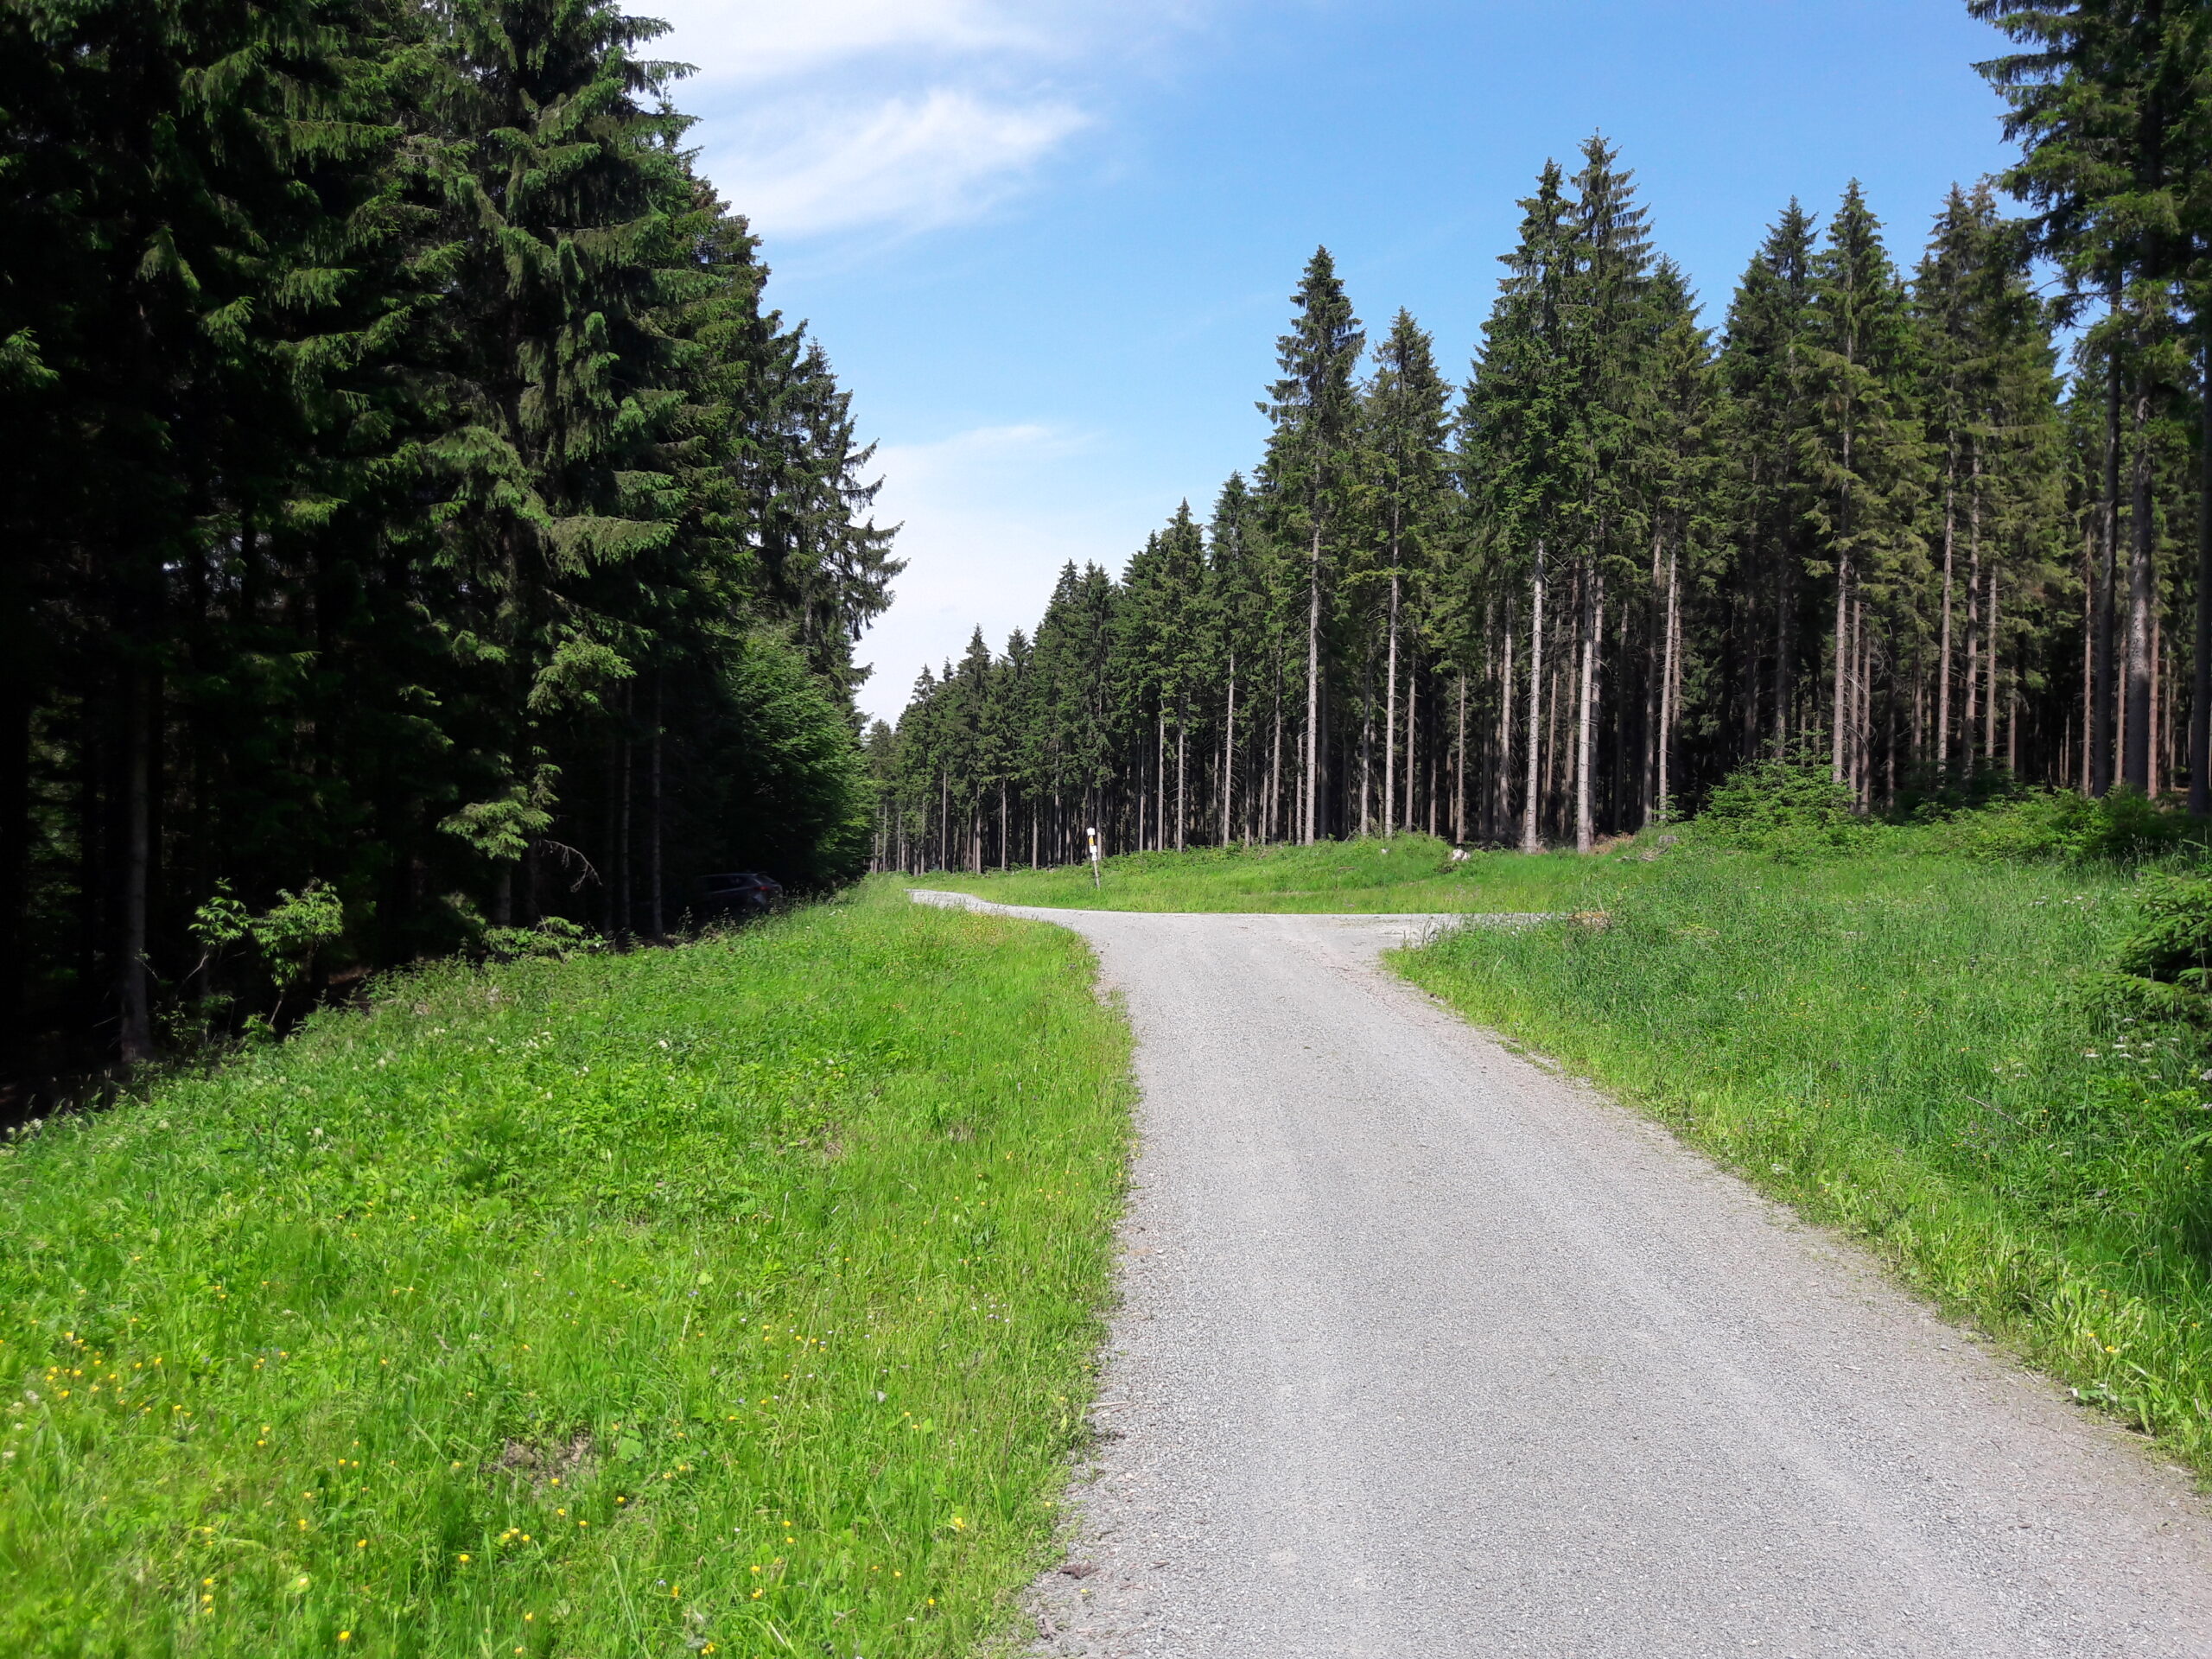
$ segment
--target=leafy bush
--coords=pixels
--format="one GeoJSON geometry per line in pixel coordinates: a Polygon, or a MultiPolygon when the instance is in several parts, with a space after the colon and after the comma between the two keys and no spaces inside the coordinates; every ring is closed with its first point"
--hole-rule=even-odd
{"type": "Polygon", "coordinates": [[[1714,791],[1704,811],[1694,822],[1700,837],[1710,843],[1796,858],[1840,852],[1861,842],[1872,827],[1857,811],[1852,790],[1833,779],[1825,766],[1801,760],[1758,761],[1737,770],[1714,791]]]}
{"type": "Polygon", "coordinates": [[[2116,963],[2123,973],[2156,984],[2175,988],[2201,1001],[2212,990],[2212,876],[2194,874],[2146,875],[2139,886],[2139,925],[2120,942],[2116,963]]]}
{"type": "Polygon", "coordinates": [[[2162,805],[2135,791],[2121,788],[2096,801],[2069,791],[2034,791],[1953,816],[1929,831],[1931,849],[1987,859],[2051,858],[2126,861],[2151,857],[2202,837],[2202,828],[2178,809],[2162,805]]]}

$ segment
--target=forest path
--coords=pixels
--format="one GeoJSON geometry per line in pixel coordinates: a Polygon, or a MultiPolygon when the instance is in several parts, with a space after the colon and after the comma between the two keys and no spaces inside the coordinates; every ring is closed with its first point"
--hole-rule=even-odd
{"type": "Polygon", "coordinates": [[[1077,1491],[1080,1579],[1052,1573],[1036,1592],[1040,1654],[1221,1659],[1507,1655],[1518,1659],[1828,1659],[1832,1656],[2202,1656],[2212,1652],[2212,1520],[2183,1478],[2153,1463],[2130,1438],[1932,1315],[1847,1244],[1805,1226],[1651,1124],[1511,1052],[1379,966],[1378,951],[1450,918],[1126,913],[1002,908],[950,893],[915,895],[1069,925],[1090,940],[1137,1033],[1141,1142],[1097,1422],[1104,1442],[1077,1491]]]}

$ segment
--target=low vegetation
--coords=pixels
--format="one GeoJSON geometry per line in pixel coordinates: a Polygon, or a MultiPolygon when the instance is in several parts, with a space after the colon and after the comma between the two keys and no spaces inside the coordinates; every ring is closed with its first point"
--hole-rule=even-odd
{"type": "Polygon", "coordinates": [[[1638,879],[1659,849],[1658,838],[1599,861],[1560,853],[1531,856],[1480,851],[1454,863],[1449,844],[1425,835],[1307,845],[1269,845],[1128,855],[1104,860],[1096,885],[1089,865],[970,875],[931,871],[914,885],[966,892],[1007,904],[1133,911],[1314,912],[1538,912],[1576,907],[1583,898],[1638,879]]]}
{"type": "Polygon", "coordinates": [[[0,1650],[13,1655],[485,1655],[965,1653],[999,1624],[1048,1545],[1066,1454],[1080,1429],[1122,1179],[1128,1090],[1124,1031],[1091,995],[1089,958],[1070,934],[916,906],[886,887],[673,950],[431,969],[386,984],[371,1011],[321,1014],[291,1043],[253,1047],[218,1074],[162,1082],[141,1102],[54,1122],[0,1149],[0,1650]]]}

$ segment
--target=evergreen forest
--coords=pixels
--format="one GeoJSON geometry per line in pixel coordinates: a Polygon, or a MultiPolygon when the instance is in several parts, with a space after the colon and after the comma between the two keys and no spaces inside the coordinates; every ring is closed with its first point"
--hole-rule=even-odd
{"type": "Polygon", "coordinates": [[[1822,769],[1868,813],[1907,813],[2020,787],[2166,797],[2205,814],[2212,607],[2212,19],[2202,8],[1973,1],[2017,49],[1983,66],[2020,156],[2003,177],[1955,186],[1910,239],[1881,223],[1856,183],[1832,205],[1783,207],[1715,323],[1655,238],[1619,149],[1600,136],[1537,175],[1465,382],[1450,380],[1431,335],[1406,313],[1364,326],[1326,248],[1305,267],[1262,408],[1272,426],[1264,453],[1198,513],[1182,505],[1119,574],[1066,567],[1036,627],[923,675],[899,724],[870,730],[881,866],[982,869],[1078,860],[1095,826],[1108,853],[1425,831],[1465,843],[1583,849],[1684,813],[1745,762],[1780,760],[1822,769]]]}
{"type": "Polygon", "coordinates": [[[899,568],[871,516],[868,453],[822,347],[768,305],[757,238],[696,171],[670,92],[683,69],[647,54],[661,26],[585,0],[11,0],[0,8],[0,1074],[23,1086],[285,1012],[376,966],[460,949],[521,948],[546,927],[658,937],[691,907],[701,873],[753,867],[800,889],[849,878],[867,864],[871,801],[852,704],[855,642],[899,568]]]}

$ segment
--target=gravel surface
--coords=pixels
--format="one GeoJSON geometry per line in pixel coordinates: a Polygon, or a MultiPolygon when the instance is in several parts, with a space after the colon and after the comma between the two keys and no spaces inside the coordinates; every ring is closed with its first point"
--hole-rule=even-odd
{"type": "Polygon", "coordinates": [[[2124,1433],[1929,1313],[1846,1243],[1801,1224],[1648,1122],[1503,1047],[1378,966],[1376,953],[1443,918],[1014,911],[1075,928],[1092,943],[1137,1032],[1141,1139],[1092,1462],[1081,1473],[1068,1565],[1035,1589],[1036,1655],[1272,1659],[1497,1655],[1587,1659],[2212,1655],[2212,1518],[2187,1481],[2124,1433]]]}

